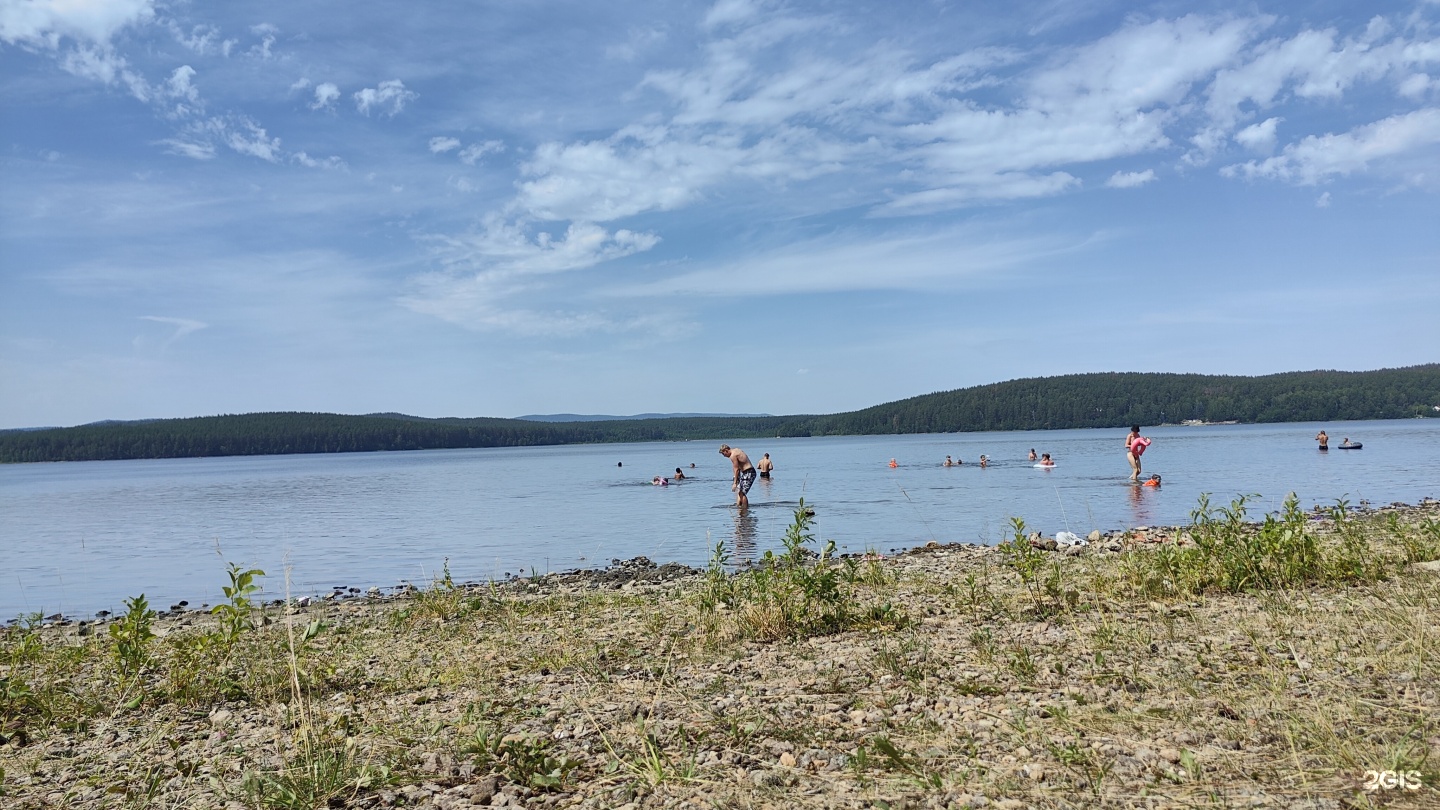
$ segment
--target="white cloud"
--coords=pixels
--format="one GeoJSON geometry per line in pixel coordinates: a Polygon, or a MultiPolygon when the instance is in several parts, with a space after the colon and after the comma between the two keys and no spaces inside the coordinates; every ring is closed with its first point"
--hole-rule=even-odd
{"type": "Polygon", "coordinates": [[[1247,127],[1234,134],[1233,139],[1239,144],[1252,151],[1259,152],[1269,152],[1273,150],[1277,139],[1277,125],[1285,119],[1277,117],[1271,117],[1262,122],[1247,127]]]}
{"type": "Polygon", "coordinates": [[[279,27],[269,23],[262,23],[250,27],[251,32],[261,38],[260,43],[251,47],[249,53],[263,60],[273,59],[272,47],[279,33],[279,27]]]}
{"type": "MultiPolygon", "coordinates": [[[[915,148],[939,185],[950,174],[960,180],[956,187],[1013,185],[1007,176],[1044,168],[1137,155],[1165,148],[1172,144],[1166,128],[1175,122],[1193,87],[1236,58],[1257,24],[1254,20],[1211,20],[1194,16],[1128,26],[1061,59],[1026,82],[1025,93],[1010,109],[983,106],[973,101],[956,102],[932,121],[908,128],[908,133],[923,143],[915,148]]],[[[1035,194],[1057,192],[1053,174],[1051,183],[1035,183],[1035,194]]]]}
{"type": "Polygon", "coordinates": [[[969,176],[953,175],[948,178],[949,185],[898,195],[889,202],[879,206],[872,212],[877,216],[915,215],[931,213],[979,203],[1052,196],[1080,186],[1081,180],[1065,172],[1056,172],[1046,175],[1018,172],[1000,172],[991,175],[977,174],[969,176]]]}
{"type": "Polygon", "coordinates": [[[499,140],[488,140],[483,142],[471,144],[463,149],[458,156],[461,161],[468,165],[474,165],[479,159],[488,154],[504,151],[505,145],[499,140]]]}
{"type": "Polygon", "coordinates": [[[1338,135],[1309,136],[1285,147],[1281,154],[1259,162],[1254,161],[1225,167],[1222,172],[1225,176],[1276,179],[1304,185],[1314,185],[1334,175],[1346,175],[1369,168],[1372,163],[1413,153],[1440,142],[1440,108],[1428,108],[1383,119],[1338,135]]]}
{"type": "Polygon", "coordinates": [[[193,85],[192,80],[196,74],[195,70],[188,65],[182,65],[174,70],[165,85],[166,94],[173,100],[188,102],[192,104],[198,104],[200,100],[198,89],[193,85]]]}
{"type": "Polygon", "coordinates": [[[621,229],[613,232],[592,223],[571,223],[560,237],[545,231],[532,234],[519,225],[490,218],[479,231],[468,235],[432,238],[438,258],[450,269],[416,278],[414,291],[400,300],[407,308],[470,328],[515,330],[524,334],[572,335],[593,331],[613,331],[631,328],[623,322],[590,313],[542,312],[515,306],[511,302],[531,289],[538,277],[578,270],[651,249],[660,240],[656,235],[621,229]]]}
{"type": "MultiPolygon", "coordinates": [[[[343,170],[348,168],[346,162],[338,156],[332,156],[322,159],[312,158],[304,151],[298,151],[291,156],[291,161],[308,168],[316,168],[332,170],[343,170]]],[[[278,145],[278,138],[276,144],[278,145]]]]}
{"type": "Polygon", "coordinates": [[[131,25],[149,21],[154,17],[154,0],[106,0],[102,2],[78,0],[10,0],[0,4],[0,40],[12,43],[23,42],[57,48],[62,38],[104,45],[119,31],[131,25]]]}
{"type": "Polygon", "coordinates": [[[382,81],[376,88],[365,88],[353,94],[357,110],[363,114],[369,115],[372,108],[391,116],[398,114],[408,102],[413,101],[419,95],[406,89],[403,82],[398,79],[382,81]]]}
{"type": "Polygon", "coordinates": [[[1318,208],[1328,208],[1331,203],[1331,193],[1327,191],[1321,194],[1316,200],[1315,205],[1318,208]]]}
{"type": "Polygon", "coordinates": [[[1118,171],[1112,175],[1106,183],[1106,187],[1124,189],[1142,186],[1157,179],[1155,172],[1149,168],[1141,172],[1126,172],[1118,171]]]}
{"type": "Polygon", "coordinates": [[[739,24],[752,19],[757,15],[760,9],[759,4],[753,0],[718,0],[705,15],[703,25],[707,28],[739,24]]]}
{"type": "Polygon", "coordinates": [[[147,82],[137,73],[131,70],[126,59],[116,53],[108,46],[83,45],[64,52],[60,57],[59,65],[73,75],[109,85],[120,84],[128,90],[131,96],[142,102],[148,102],[153,98],[153,93],[147,82]]]}
{"type": "Polygon", "coordinates": [[[327,82],[316,85],[314,92],[314,101],[309,105],[312,110],[327,109],[333,109],[341,94],[338,86],[332,83],[327,82]]]}
{"type": "MultiPolygon", "coordinates": [[[[1197,141],[1198,153],[1191,156],[1192,162],[1203,162],[1231,129],[1250,114],[1251,107],[1264,111],[1284,101],[1287,87],[1296,99],[1337,100],[1354,85],[1363,81],[1377,81],[1390,75],[1406,75],[1411,70],[1424,65],[1440,63],[1440,39],[1408,39],[1398,36],[1385,40],[1393,31],[1387,20],[1377,17],[1373,19],[1361,35],[1341,40],[1336,30],[1303,30],[1288,39],[1272,39],[1256,45],[1241,62],[1219,71],[1206,91],[1205,109],[1214,133],[1197,141]]],[[[1398,83],[1401,94],[1423,92],[1425,83],[1410,77],[1398,83]]],[[[1273,18],[1264,18],[1267,25],[1273,23],[1273,18]]]]}
{"type": "Polygon", "coordinates": [[[461,142],[457,139],[452,137],[432,137],[429,142],[429,151],[434,154],[442,154],[457,149],[461,146],[461,142]]]}
{"type": "MultiPolygon", "coordinates": [[[[208,328],[208,324],[197,320],[174,317],[144,315],[138,317],[139,319],[163,324],[173,327],[174,331],[159,344],[159,349],[164,349],[184,337],[197,331],[208,328]]],[[[134,342],[137,348],[147,347],[148,342],[142,337],[137,337],[134,342]]]]}
{"type": "Polygon", "coordinates": [[[648,28],[635,28],[630,31],[626,42],[618,44],[607,46],[604,52],[607,58],[628,62],[634,61],[644,52],[666,39],[666,33],[663,29],[656,27],[648,28]]]}
{"type": "Polygon", "coordinates": [[[210,122],[211,128],[219,134],[224,143],[238,153],[255,157],[273,163],[279,162],[282,156],[279,137],[270,137],[264,128],[248,118],[240,117],[225,121],[214,119],[210,122]]]}
{"type": "Polygon", "coordinates": [[[199,160],[209,160],[215,158],[215,149],[213,145],[207,142],[191,140],[176,139],[164,139],[158,143],[165,147],[168,153],[199,160]]]}
{"type": "Polygon", "coordinates": [[[1401,95],[1414,100],[1423,99],[1430,89],[1440,83],[1433,79],[1426,73],[1416,73],[1407,77],[1398,84],[1397,90],[1401,95]]]}
{"type": "Polygon", "coordinates": [[[175,41],[199,55],[205,55],[226,50],[236,44],[236,40],[222,40],[220,31],[217,27],[209,25],[195,25],[187,33],[175,20],[167,20],[165,24],[175,41]]]}
{"type": "Polygon", "coordinates": [[[765,295],[854,291],[901,290],[933,291],[958,288],[977,278],[1047,257],[1082,249],[1087,242],[1057,238],[1001,238],[978,227],[955,227],[892,233],[879,237],[872,234],[836,233],[795,243],[758,255],[745,255],[690,272],[646,283],[625,286],[608,291],[615,296],[765,295]]]}

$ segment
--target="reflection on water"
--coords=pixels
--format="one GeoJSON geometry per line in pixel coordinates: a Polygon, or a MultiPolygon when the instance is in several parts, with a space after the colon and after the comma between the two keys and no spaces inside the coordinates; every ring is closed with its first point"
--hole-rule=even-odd
{"type": "Polygon", "coordinates": [[[732,549],[732,564],[743,566],[755,562],[756,556],[759,519],[752,509],[736,509],[732,549]]]}
{"type": "Polygon", "coordinates": [[[1130,523],[1134,526],[1147,526],[1151,524],[1152,516],[1148,495],[1151,490],[1156,489],[1145,487],[1137,484],[1129,487],[1130,491],[1130,499],[1132,510],[1130,523]]]}
{"type": "Polygon", "coordinates": [[[123,598],[144,593],[152,604],[218,602],[227,561],[267,570],[264,597],[328,593],[334,586],[389,587],[403,580],[427,583],[447,558],[457,581],[481,581],[511,573],[560,571],[640,556],[704,567],[719,540],[731,547],[737,564],[779,547],[800,499],[817,511],[816,540],[833,540],[841,553],[905,548],[929,542],[994,543],[1007,538],[1012,516],[1047,534],[1186,523],[1202,492],[1218,504],[1253,492],[1252,515],[1278,510],[1292,489],[1307,508],[1314,504],[1407,501],[1440,495],[1440,420],[1396,420],[1383,422],[1149,428],[1145,469],[1164,474],[1164,490],[1135,488],[1120,445],[1126,429],[748,440],[742,443],[753,459],[768,451],[783,475],[756,481],[745,515],[734,509],[730,465],[714,453],[719,441],[292,456],[0,465],[0,620],[35,611],[81,615],[120,608],[123,598]],[[1320,428],[1365,443],[1361,451],[1315,453],[1313,438],[1320,428]],[[686,479],[668,487],[650,486],[653,474],[684,467],[686,479]],[[1032,447],[1058,461],[1053,470],[1036,470],[1026,456],[1032,447]],[[944,457],[977,459],[984,453],[991,464],[943,468],[944,457]]]}

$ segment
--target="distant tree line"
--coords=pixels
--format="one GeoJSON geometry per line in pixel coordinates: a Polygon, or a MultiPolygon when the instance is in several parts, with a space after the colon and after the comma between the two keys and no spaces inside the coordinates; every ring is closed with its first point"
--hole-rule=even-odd
{"type": "Polygon", "coordinates": [[[1101,373],[1025,379],[924,395],[841,414],[749,417],[692,417],[580,422],[541,422],[493,418],[428,419],[397,414],[358,416],[315,413],[267,413],[93,424],[73,428],[0,431],[0,462],[133,459],[521,446],[700,439],[1115,427],[1199,421],[1277,422],[1440,417],[1440,363],[1366,372],[1310,371],[1254,377],[1148,373],[1101,373]]]}

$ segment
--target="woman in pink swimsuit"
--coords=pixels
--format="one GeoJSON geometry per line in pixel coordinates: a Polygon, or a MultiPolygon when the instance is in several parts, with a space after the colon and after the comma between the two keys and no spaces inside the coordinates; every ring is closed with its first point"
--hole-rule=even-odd
{"type": "Polygon", "coordinates": [[[1130,432],[1127,436],[1125,444],[1127,453],[1127,459],[1132,469],[1131,481],[1138,481],[1142,467],[1140,457],[1150,442],[1139,434],[1140,429],[1139,425],[1133,425],[1130,432]]]}

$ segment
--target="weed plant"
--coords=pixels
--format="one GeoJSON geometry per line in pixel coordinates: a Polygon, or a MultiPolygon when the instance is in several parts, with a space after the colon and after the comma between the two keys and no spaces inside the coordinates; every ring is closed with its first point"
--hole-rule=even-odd
{"type": "Polygon", "coordinates": [[[255,577],[264,577],[265,571],[258,569],[241,570],[239,566],[232,562],[227,564],[227,573],[231,584],[221,588],[228,601],[217,605],[211,611],[218,619],[218,639],[227,657],[242,634],[254,629],[252,615],[255,611],[255,605],[251,598],[262,589],[255,582],[255,577]]]}
{"type": "Polygon", "coordinates": [[[1426,530],[1406,530],[1396,521],[1387,525],[1400,541],[1402,554],[1374,541],[1377,534],[1367,522],[1357,519],[1343,499],[1327,511],[1334,528],[1326,538],[1301,510],[1293,492],[1286,498],[1279,514],[1266,515],[1258,524],[1250,523],[1246,506],[1252,496],[1239,496],[1228,506],[1212,508],[1207,495],[1202,495],[1187,533],[1193,544],[1182,547],[1172,544],[1128,552],[1121,566],[1122,578],[1130,588],[1145,596],[1175,596],[1216,591],[1232,593],[1293,589],[1311,585],[1371,584],[1388,578],[1400,563],[1433,554],[1439,544],[1429,541],[1426,530]]]}
{"type": "MultiPolygon", "coordinates": [[[[1012,517],[1012,537],[996,546],[1005,564],[1017,573],[1029,597],[1031,613],[1041,618],[1053,617],[1078,605],[1079,591],[1069,587],[1060,561],[1033,546],[1028,539],[1025,522],[1021,518],[1012,517]]],[[[972,580],[970,587],[973,605],[978,607],[979,592],[972,580]]]]}
{"type": "Polygon", "coordinates": [[[716,545],[699,599],[702,614],[712,617],[722,609],[733,617],[735,631],[742,637],[766,642],[831,634],[864,626],[903,627],[909,619],[888,602],[862,603],[859,592],[860,580],[869,575],[851,559],[842,565],[834,558],[835,544],[830,540],[817,555],[810,547],[814,543],[813,512],[801,499],[783,539],[784,552],[778,556],[768,549],[756,567],[732,574],[729,570],[730,559],[722,541],[716,545]]]}
{"type": "Polygon", "coordinates": [[[108,632],[113,644],[112,653],[118,677],[122,683],[127,683],[137,677],[150,659],[149,646],[154,637],[153,624],[157,614],[149,606],[143,593],[136,597],[125,600],[126,613],[110,625],[108,632]]]}
{"type": "Polygon", "coordinates": [[[459,745],[460,754],[471,758],[478,772],[502,774],[508,781],[542,791],[560,790],[578,763],[570,758],[555,754],[550,740],[531,734],[501,734],[492,724],[482,722],[459,745]]]}

